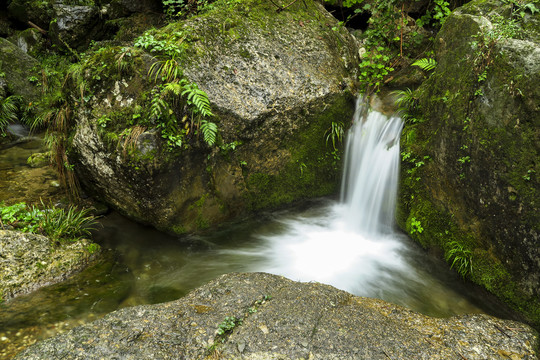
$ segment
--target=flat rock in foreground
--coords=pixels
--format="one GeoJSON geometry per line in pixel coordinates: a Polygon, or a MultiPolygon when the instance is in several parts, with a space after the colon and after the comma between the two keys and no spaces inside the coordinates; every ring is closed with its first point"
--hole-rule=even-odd
{"type": "Polygon", "coordinates": [[[184,298],[163,304],[140,306],[118,310],[95,322],[76,328],[69,332],[36,344],[18,355],[18,359],[291,359],[537,359],[538,335],[528,326],[517,322],[502,320],[484,315],[470,315],[445,319],[431,318],[380,300],[359,297],[320,283],[298,283],[279,276],[260,273],[225,275],[193,291],[184,298]],[[225,332],[220,335],[220,328],[225,332]]]}

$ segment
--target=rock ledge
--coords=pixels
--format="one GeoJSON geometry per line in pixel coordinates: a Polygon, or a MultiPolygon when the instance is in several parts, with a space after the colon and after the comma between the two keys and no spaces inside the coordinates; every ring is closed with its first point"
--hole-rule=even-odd
{"type": "Polygon", "coordinates": [[[140,306],[118,310],[95,322],[76,328],[69,332],[36,344],[18,355],[18,359],[296,359],[537,359],[538,335],[528,326],[517,322],[502,320],[484,315],[469,315],[444,319],[431,318],[380,300],[358,297],[324,284],[295,282],[279,276],[261,273],[226,274],[193,291],[184,298],[163,304],[140,306]],[[220,325],[226,332],[219,334],[220,325]]]}

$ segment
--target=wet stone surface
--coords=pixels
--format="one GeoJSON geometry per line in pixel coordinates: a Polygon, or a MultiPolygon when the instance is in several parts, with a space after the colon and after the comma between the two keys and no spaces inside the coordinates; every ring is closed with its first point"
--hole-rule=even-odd
{"type": "Polygon", "coordinates": [[[380,300],[359,297],[323,284],[294,282],[283,277],[261,273],[225,275],[195,290],[181,300],[155,305],[137,306],[116,311],[97,321],[76,328],[62,335],[37,343],[18,355],[15,359],[99,359],[103,358],[146,359],[389,359],[537,359],[538,334],[526,325],[516,322],[497,319],[486,315],[468,315],[443,319],[431,318],[380,300]]]}

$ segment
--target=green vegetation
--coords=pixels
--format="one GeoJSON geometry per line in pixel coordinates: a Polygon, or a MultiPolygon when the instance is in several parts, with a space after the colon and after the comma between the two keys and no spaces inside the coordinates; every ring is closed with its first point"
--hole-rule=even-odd
{"type": "Polygon", "coordinates": [[[242,323],[242,319],[237,318],[233,316],[229,317],[225,317],[225,318],[222,323],[220,323],[217,330],[217,334],[220,335],[225,335],[225,334],[233,331],[235,327],[241,325],[242,323]]]}
{"type": "Polygon", "coordinates": [[[473,266],[472,254],[471,250],[467,249],[464,245],[456,241],[452,241],[447,244],[449,248],[445,255],[445,260],[449,263],[451,268],[453,268],[464,278],[468,277],[473,271],[473,266]]]}
{"type": "Polygon", "coordinates": [[[41,209],[34,205],[30,206],[23,202],[7,206],[3,201],[0,205],[0,224],[3,229],[9,227],[20,231],[34,233],[44,235],[48,237],[53,241],[75,241],[86,236],[90,236],[91,232],[97,224],[96,219],[87,209],[80,210],[72,206],[65,208],[58,208],[51,206],[47,207],[42,203],[41,209]]]}
{"type": "Polygon", "coordinates": [[[11,96],[4,98],[0,97],[0,136],[6,136],[5,129],[9,124],[17,119],[18,102],[18,98],[15,96],[11,96]]]}
{"type": "MultiPolygon", "coordinates": [[[[403,3],[397,0],[386,0],[375,2],[367,2],[363,0],[349,0],[345,1],[331,0],[324,0],[328,3],[345,8],[350,8],[353,12],[341,25],[345,25],[355,17],[361,15],[369,15],[367,30],[362,34],[362,38],[365,51],[361,58],[359,79],[362,93],[378,92],[383,85],[392,79],[392,72],[410,64],[406,57],[414,58],[427,49],[420,47],[424,42],[426,31],[422,32],[422,28],[429,31],[438,30],[445,22],[452,9],[461,5],[461,1],[452,2],[452,7],[449,2],[442,0],[437,0],[430,2],[424,14],[418,18],[413,26],[409,23],[410,19],[405,12],[405,7],[403,3]],[[406,26],[412,31],[403,32],[406,26]]],[[[426,71],[432,70],[437,63],[431,59],[422,59],[414,62],[413,64],[421,67],[426,71]]]]}

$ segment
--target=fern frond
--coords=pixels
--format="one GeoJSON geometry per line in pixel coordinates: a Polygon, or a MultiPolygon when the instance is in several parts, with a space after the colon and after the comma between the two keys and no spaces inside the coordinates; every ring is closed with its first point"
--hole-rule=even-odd
{"type": "Polygon", "coordinates": [[[170,82],[172,83],[167,83],[164,88],[163,93],[166,95],[172,93],[177,96],[180,96],[183,88],[182,87],[178,82],[170,82]]]}
{"type": "Polygon", "coordinates": [[[201,124],[200,129],[203,135],[204,140],[209,146],[213,146],[216,142],[217,138],[218,129],[216,124],[212,122],[205,120],[201,120],[201,124]]]}
{"type": "Polygon", "coordinates": [[[204,91],[199,89],[197,85],[193,83],[188,83],[184,85],[184,90],[181,95],[186,96],[188,105],[195,105],[195,111],[194,112],[199,114],[204,117],[208,117],[213,116],[210,106],[210,102],[207,95],[204,91]]]}
{"type": "Polygon", "coordinates": [[[429,58],[423,58],[416,61],[411,65],[413,66],[417,66],[421,68],[422,70],[426,71],[430,71],[434,69],[437,65],[437,64],[436,60],[429,58]]]}

